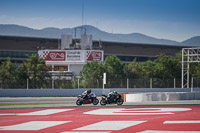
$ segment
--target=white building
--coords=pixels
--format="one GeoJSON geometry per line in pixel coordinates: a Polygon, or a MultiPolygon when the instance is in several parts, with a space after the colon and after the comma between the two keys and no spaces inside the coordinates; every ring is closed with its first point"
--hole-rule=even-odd
{"type": "Polygon", "coordinates": [[[92,38],[91,34],[90,36],[85,35],[83,36],[82,36],[80,45],[81,45],[81,49],[80,50],[70,49],[70,45],[72,42],[71,36],[63,35],[62,34],[61,43],[61,50],[39,50],[38,52],[39,56],[43,58],[44,59],[47,66],[51,66],[51,71],[52,75],[56,75],[56,73],[61,73],[57,67],[61,67],[65,70],[61,72],[63,74],[70,79],[74,74],[74,76],[78,76],[84,65],[85,64],[88,62],[94,61],[103,62],[104,56],[104,52],[101,50],[91,50],[92,38]]]}

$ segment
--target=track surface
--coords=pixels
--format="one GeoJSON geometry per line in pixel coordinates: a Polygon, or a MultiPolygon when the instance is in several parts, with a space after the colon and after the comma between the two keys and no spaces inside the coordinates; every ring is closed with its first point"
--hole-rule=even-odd
{"type": "Polygon", "coordinates": [[[32,133],[36,132],[43,133],[108,133],[133,133],[135,132],[144,133],[193,133],[200,132],[200,106],[149,106],[137,107],[118,106],[114,107],[77,107],[55,108],[45,108],[23,109],[0,109],[0,133],[32,133]]]}

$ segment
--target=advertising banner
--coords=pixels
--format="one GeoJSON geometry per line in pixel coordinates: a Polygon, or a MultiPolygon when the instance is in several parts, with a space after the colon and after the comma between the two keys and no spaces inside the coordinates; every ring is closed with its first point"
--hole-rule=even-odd
{"type": "Polygon", "coordinates": [[[66,59],[66,52],[64,51],[56,51],[42,50],[44,51],[40,51],[38,52],[40,57],[44,58],[45,61],[65,61],[66,59]]]}
{"type": "Polygon", "coordinates": [[[103,61],[103,51],[97,51],[93,50],[95,51],[89,50],[87,52],[87,61],[103,61]]]}
{"type": "Polygon", "coordinates": [[[43,58],[46,62],[48,64],[53,64],[53,65],[57,64],[61,65],[60,64],[66,65],[68,63],[84,63],[92,61],[103,61],[103,51],[97,50],[39,50],[38,52],[39,56],[43,58]]]}

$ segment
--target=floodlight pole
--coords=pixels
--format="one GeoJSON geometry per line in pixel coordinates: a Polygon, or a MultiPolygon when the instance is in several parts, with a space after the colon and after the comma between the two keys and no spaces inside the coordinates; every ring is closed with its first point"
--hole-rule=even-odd
{"type": "Polygon", "coordinates": [[[191,87],[189,85],[190,81],[190,77],[189,72],[190,67],[189,65],[190,63],[194,63],[195,62],[200,63],[200,47],[197,47],[193,48],[183,48],[182,51],[182,79],[181,77],[182,81],[181,86],[183,88],[187,87],[187,88],[191,87]]]}

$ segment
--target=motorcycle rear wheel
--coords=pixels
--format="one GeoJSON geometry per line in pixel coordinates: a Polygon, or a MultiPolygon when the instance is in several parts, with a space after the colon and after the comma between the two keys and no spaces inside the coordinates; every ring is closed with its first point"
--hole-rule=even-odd
{"type": "Polygon", "coordinates": [[[100,104],[102,105],[106,105],[106,100],[102,99],[101,101],[100,99],[100,104]]]}
{"type": "Polygon", "coordinates": [[[79,98],[76,102],[77,105],[82,105],[82,102],[79,98]]]}
{"type": "Polygon", "coordinates": [[[124,101],[122,100],[124,99],[118,99],[116,103],[118,104],[116,105],[122,105],[124,101]]]}
{"type": "Polygon", "coordinates": [[[99,102],[99,100],[98,99],[94,99],[93,101],[93,105],[97,105],[99,102]]]}

